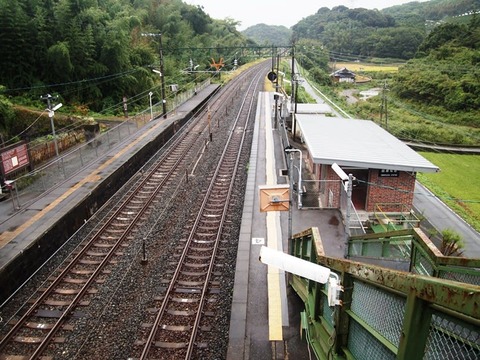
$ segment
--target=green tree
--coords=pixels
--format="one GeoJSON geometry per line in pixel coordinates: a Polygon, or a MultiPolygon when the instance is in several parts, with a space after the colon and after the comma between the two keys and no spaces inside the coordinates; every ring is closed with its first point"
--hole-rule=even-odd
{"type": "Polygon", "coordinates": [[[316,68],[318,68],[324,71],[328,71],[329,54],[324,45],[320,42],[316,40],[308,39],[301,39],[295,44],[297,59],[305,69],[310,70],[316,68]]]}
{"type": "Polygon", "coordinates": [[[441,249],[442,254],[446,256],[461,256],[463,253],[464,243],[462,238],[460,234],[454,230],[449,228],[447,228],[441,231],[442,240],[441,249]]]}
{"type": "Polygon", "coordinates": [[[71,74],[74,68],[71,61],[70,51],[66,42],[60,42],[48,48],[47,55],[47,70],[48,76],[47,81],[50,81],[51,83],[62,82],[67,82],[71,80],[71,74]]]}
{"type": "Polygon", "coordinates": [[[410,59],[414,57],[419,45],[421,44],[424,38],[424,35],[422,31],[405,27],[394,27],[396,28],[381,29],[376,32],[377,41],[374,46],[374,50],[369,54],[376,57],[404,59],[410,59]]]}
{"type": "Polygon", "coordinates": [[[0,61],[0,84],[5,84],[9,94],[20,95],[24,91],[12,89],[26,88],[30,96],[38,100],[39,95],[56,92],[61,95],[64,103],[87,103],[90,108],[97,110],[120,103],[122,96],[135,97],[148,92],[158,79],[151,71],[151,67],[159,64],[159,39],[141,37],[142,32],[162,33],[164,44],[165,72],[172,81],[186,81],[180,71],[186,67],[190,58],[194,57],[196,63],[208,63],[211,56],[220,57],[233,61],[235,50],[224,51],[227,47],[249,45],[248,40],[236,30],[238,23],[232,20],[217,21],[210,18],[201,7],[189,5],[180,0],[157,1],[152,0],[0,0],[0,39],[2,50],[0,61]],[[217,47],[219,52],[201,49],[217,47]]]}
{"type": "Polygon", "coordinates": [[[425,40],[418,48],[418,57],[426,56],[431,51],[437,49],[442,46],[449,42],[457,40],[466,36],[466,26],[459,24],[450,23],[446,23],[439,26],[432,32],[427,36],[425,40]]]}
{"type": "Polygon", "coordinates": [[[29,37],[28,26],[29,20],[25,10],[25,1],[20,1],[0,0],[0,41],[2,48],[2,54],[0,57],[0,82],[11,87],[21,87],[25,85],[30,78],[31,68],[28,56],[25,56],[25,51],[30,52],[27,47],[31,45],[28,41],[29,37]]]}

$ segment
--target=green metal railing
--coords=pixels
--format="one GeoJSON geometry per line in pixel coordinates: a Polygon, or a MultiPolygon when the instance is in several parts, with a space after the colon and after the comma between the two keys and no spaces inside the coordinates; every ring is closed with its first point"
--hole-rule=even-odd
{"type": "Polygon", "coordinates": [[[410,210],[405,204],[401,203],[377,203],[374,207],[373,217],[377,222],[379,227],[383,229],[383,231],[388,231],[419,227],[420,223],[420,219],[416,216],[414,212],[410,210]],[[384,209],[389,209],[389,211],[385,213],[384,209]]]}
{"type": "Polygon", "coordinates": [[[480,285],[480,260],[449,256],[445,256],[439,251],[425,234],[418,228],[356,236],[350,236],[348,246],[348,256],[353,259],[371,263],[373,260],[377,260],[376,264],[383,260],[382,264],[388,267],[387,261],[395,261],[397,265],[397,269],[402,268],[399,264],[404,264],[404,270],[409,271],[415,274],[432,276],[455,281],[463,282],[475,285],[480,285]]]}
{"type": "Polygon", "coordinates": [[[414,233],[411,228],[404,230],[399,230],[386,233],[386,232],[371,234],[358,235],[350,237],[348,247],[349,245],[348,252],[349,256],[358,256],[374,258],[387,258],[396,259],[400,261],[410,261],[410,256],[413,240],[414,242],[414,233]]]}
{"type": "MultiPolygon", "coordinates": [[[[341,306],[329,307],[325,285],[293,275],[289,275],[289,282],[305,303],[305,310],[302,316],[302,331],[318,359],[416,359],[480,359],[480,287],[466,283],[411,273],[344,259],[331,258],[325,255],[318,228],[312,228],[293,236],[290,246],[290,254],[329,268],[339,276],[344,289],[341,306]]],[[[435,275],[450,274],[466,274],[478,280],[480,259],[457,259],[441,257],[432,260],[428,256],[436,253],[433,248],[427,251],[422,246],[428,247],[428,243],[414,247],[423,250],[422,259],[429,259],[427,263],[435,275]]],[[[421,243],[424,235],[417,228],[411,232],[412,244],[421,243]]]]}

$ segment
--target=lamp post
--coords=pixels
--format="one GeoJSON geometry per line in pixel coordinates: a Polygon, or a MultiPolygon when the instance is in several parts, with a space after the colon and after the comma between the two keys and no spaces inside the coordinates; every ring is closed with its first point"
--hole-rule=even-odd
{"type": "Polygon", "coordinates": [[[149,92],[149,99],[150,109],[151,117],[150,121],[153,120],[153,113],[152,102],[152,98],[153,92],[149,92]]]}
{"type": "Polygon", "coordinates": [[[167,117],[166,112],[166,102],[165,97],[164,80],[163,73],[160,71],[153,69],[152,71],[156,73],[160,76],[162,84],[162,91],[161,89],[162,95],[162,114],[165,119],[167,117]]]}
{"type": "Polygon", "coordinates": [[[165,119],[167,116],[166,104],[165,93],[165,89],[164,68],[163,53],[162,34],[160,33],[142,33],[142,36],[157,37],[159,38],[159,45],[160,67],[160,71],[156,70],[153,70],[154,72],[159,74],[161,78],[161,83],[162,103],[162,114],[165,119]]]}
{"type": "Polygon", "coordinates": [[[289,182],[289,204],[288,227],[288,240],[292,239],[292,222],[293,190],[293,156],[292,152],[299,152],[300,156],[299,177],[299,183],[297,191],[298,195],[298,210],[302,207],[300,190],[301,186],[301,170],[302,154],[299,149],[293,149],[290,146],[284,149],[285,153],[292,155],[290,165],[288,170],[289,182]]]}
{"type": "Polygon", "coordinates": [[[55,146],[56,155],[58,158],[59,154],[58,145],[55,131],[54,122],[54,112],[63,106],[62,103],[60,103],[56,105],[52,108],[51,99],[53,98],[52,95],[48,94],[40,99],[47,100],[48,107],[47,110],[49,114],[54,142],[55,146]]]}

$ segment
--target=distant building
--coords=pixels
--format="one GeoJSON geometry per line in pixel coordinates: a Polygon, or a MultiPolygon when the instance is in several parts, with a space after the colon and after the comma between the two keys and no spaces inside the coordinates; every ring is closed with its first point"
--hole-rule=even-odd
{"type": "Polygon", "coordinates": [[[342,68],[342,69],[336,71],[329,75],[334,79],[334,82],[348,82],[352,83],[355,82],[356,76],[356,74],[346,68],[342,68]]]}

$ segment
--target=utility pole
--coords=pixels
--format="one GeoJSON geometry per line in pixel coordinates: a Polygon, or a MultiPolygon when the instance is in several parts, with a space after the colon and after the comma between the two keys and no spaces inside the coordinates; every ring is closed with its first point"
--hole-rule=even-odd
{"type": "MultiPolygon", "coordinates": [[[[295,54],[294,56],[295,49],[293,45],[292,50],[291,71],[291,106],[292,114],[293,114],[294,98],[295,89],[294,88],[294,83],[295,65],[295,54]]],[[[293,115],[292,116],[292,122],[293,120],[293,115]]]]}
{"type": "Polygon", "coordinates": [[[382,100],[380,118],[380,124],[382,124],[383,120],[383,114],[385,111],[385,129],[388,130],[388,116],[387,101],[386,92],[388,91],[387,87],[387,83],[386,80],[385,80],[382,92],[382,100]]]}
{"type": "Polygon", "coordinates": [[[292,70],[291,79],[292,95],[291,93],[293,103],[291,104],[294,105],[294,106],[292,110],[292,135],[294,142],[296,139],[296,122],[297,102],[297,98],[298,86],[297,77],[295,73],[295,48],[293,43],[292,50],[292,70]]]}
{"type": "Polygon", "coordinates": [[[272,67],[271,71],[274,72],[275,68],[275,48],[273,44],[272,47],[272,67]]]}
{"type": "Polygon", "coordinates": [[[162,104],[162,114],[165,119],[167,117],[166,102],[165,93],[166,95],[165,86],[165,77],[164,66],[163,53],[162,34],[160,33],[142,33],[142,36],[157,37],[159,38],[159,45],[160,67],[161,86],[162,104]]]}
{"type": "Polygon", "coordinates": [[[279,90],[279,84],[278,80],[279,68],[280,55],[278,53],[274,55],[276,59],[275,70],[277,75],[275,79],[275,91],[276,93],[274,97],[275,101],[274,120],[274,129],[278,129],[278,104],[279,94],[278,96],[279,90]]]}
{"type": "Polygon", "coordinates": [[[165,75],[164,68],[163,51],[162,36],[163,35],[159,34],[159,40],[160,48],[159,52],[160,56],[160,70],[162,74],[161,81],[162,101],[162,105],[163,117],[166,118],[167,116],[166,104],[165,93],[166,95],[165,88],[165,75]]]}

